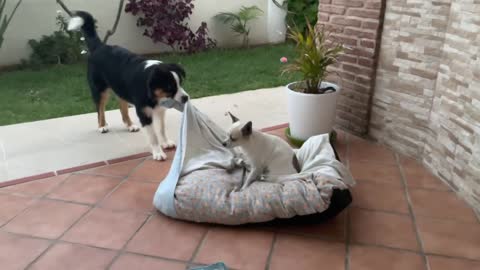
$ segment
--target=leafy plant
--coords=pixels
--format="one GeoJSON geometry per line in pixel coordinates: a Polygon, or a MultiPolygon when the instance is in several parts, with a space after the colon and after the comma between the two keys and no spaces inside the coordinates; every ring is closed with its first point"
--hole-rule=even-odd
{"type": "Polygon", "coordinates": [[[256,6],[252,6],[248,7],[242,6],[238,13],[226,12],[222,12],[213,17],[224,24],[230,24],[231,30],[239,35],[243,36],[243,46],[249,47],[249,36],[251,28],[246,25],[252,20],[256,19],[263,14],[262,10],[256,6]]]}
{"type": "Polygon", "coordinates": [[[174,50],[178,50],[190,52],[196,52],[211,48],[216,46],[216,42],[208,36],[207,22],[202,22],[199,28],[194,32],[191,30],[187,20],[193,12],[194,5],[191,0],[129,0],[125,8],[125,12],[140,16],[137,20],[137,26],[145,28],[143,35],[149,37],[155,42],[159,42],[168,45],[174,50]]]}
{"type": "Polygon", "coordinates": [[[81,52],[86,52],[82,40],[81,32],[73,32],[67,31],[68,22],[61,12],[57,10],[56,23],[59,29],[49,36],[43,35],[40,40],[29,40],[28,43],[32,50],[32,52],[28,61],[24,61],[24,64],[35,67],[52,64],[70,64],[78,62],[82,59],[81,52]]]}
{"type": "Polygon", "coordinates": [[[6,0],[0,0],[0,48],[2,47],[4,40],[4,35],[11,21],[19,6],[23,0],[19,0],[12,11],[10,15],[11,16],[4,15],[3,17],[3,13],[6,5],[6,0]]]}
{"type": "Polygon", "coordinates": [[[306,93],[315,94],[323,94],[327,89],[320,89],[320,84],[328,74],[328,67],[336,62],[337,58],[343,51],[343,46],[340,44],[332,42],[328,40],[328,34],[322,29],[315,30],[310,23],[307,23],[307,32],[303,33],[297,29],[289,28],[288,37],[296,43],[296,54],[297,56],[294,62],[285,66],[282,73],[301,73],[304,84],[294,90],[306,93]]]}
{"type": "Polygon", "coordinates": [[[296,25],[300,31],[305,32],[307,29],[307,23],[315,25],[317,20],[319,0],[286,0],[281,4],[276,0],[272,0],[274,4],[283,9],[287,11],[287,23],[289,24],[296,25]]]}

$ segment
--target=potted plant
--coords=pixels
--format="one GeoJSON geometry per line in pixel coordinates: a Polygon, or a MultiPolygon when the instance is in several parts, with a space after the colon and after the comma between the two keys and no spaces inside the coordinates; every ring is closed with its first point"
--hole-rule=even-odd
{"type": "Polygon", "coordinates": [[[288,37],[296,43],[296,59],[285,66],[282,73],[300,73],[303,80],[291,83],[286,86],[289,127],[287,130],[287,136],[295,141],[305,141],[311,136],[328,133],[332,132],[336,114],[336,104],[338,95],[340,91],[340,87],[336,84],[324,81],[329,72],[327,68],[336,62],[337,58],[343,51],[343,46],[334,42],[328,41],[328,36],[323,28],[316,31],[311,24],[307,22],[307,28],[305,33],[295,29],[289,28],[288,37]]]}

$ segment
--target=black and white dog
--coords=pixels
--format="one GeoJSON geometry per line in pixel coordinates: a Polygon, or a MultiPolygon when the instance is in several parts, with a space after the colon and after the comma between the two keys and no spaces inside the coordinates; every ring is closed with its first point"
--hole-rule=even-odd
{"type": "Polygon", "coordinates": [[[163,160],[167,157],[162,148],[175,148],[175,144],[166,137],[165,128],[165,114],[166,108],[159,104],[171,98],[185,105],[189,97],[180,84],[186,75],[184,69],[176,64],[168,64],[155,60],[148,60],[118,46],[112,46],[104,44],[97,35],[95,21],[92,15],[83,11],[78,11],[73,13],[68,25],[68,30],[82,30],[90,54],[88,60],[88,82],[97,111],[98,117],[98,130],[102,133],[108,132],[108,127],[105,118],[105,106],[108,99],[108,93],[111,88],[119,99],[121,115],[124,122],[131,133],[140,130],[132,122],[128,113],[128,104],[133,104],[140,121],[148,137],[154,160],[163,160]]]}

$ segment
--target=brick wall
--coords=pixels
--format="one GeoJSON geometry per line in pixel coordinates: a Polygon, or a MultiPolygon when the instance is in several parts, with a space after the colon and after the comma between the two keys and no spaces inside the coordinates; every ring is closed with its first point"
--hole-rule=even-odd
{"type": "Polygon", "coordinates": [[[368,129],[372,91],[375,81],[375,76],[381,25],[383,17],[382,6],[382,0],[320,0],[317,27],[323,27],[332,34],[331,37],[349,47],[346,50],[344,55],[340,57],[339,62],[332,70],[337,72],[327,79],[338,83],[342,88],[342,92],[338,102],[337,119],[337,125],[356,134],[366,134],[368,129]]]}
{"type": "Polygon", "coordinates": [[[372,108],[370,135],[381,142],[422,161],[436,174],[449,184],[476,208],[480,210],[480,22],[480,2],[468,0],[397,0],[387,2],[381,48],[372,108]]]}

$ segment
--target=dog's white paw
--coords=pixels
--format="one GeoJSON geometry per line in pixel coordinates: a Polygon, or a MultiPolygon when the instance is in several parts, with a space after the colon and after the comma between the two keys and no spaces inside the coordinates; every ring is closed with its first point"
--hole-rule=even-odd
{"type": "Polygon", "coordinates": [[[152,151],[152,156],[154,160],[163,161],[167,159],[167,156],[162,150],[152,151]]]}
{"type": "Polygon", "coordinates": [[[167,142],[162,143],[162,145],[161,145],[163,149],[170,149],[175,147],[176,145],[173,141],[169,140],[165,141],[167,142]]]}
{"type": "Polygon", "coordinates": [[[138,132],[140,129],[138,126],[134,125],[131,125],[127,127],[129,132],[138,132]]]}
{"type": "Polygon", "coordinates": [[[109,131],[108,126],[109,125],[104,125],[106,126],[100,127],[98,128],[98,132],[103,133],[107,133],[109,131]]]}

